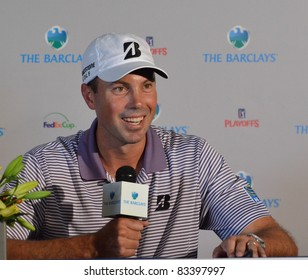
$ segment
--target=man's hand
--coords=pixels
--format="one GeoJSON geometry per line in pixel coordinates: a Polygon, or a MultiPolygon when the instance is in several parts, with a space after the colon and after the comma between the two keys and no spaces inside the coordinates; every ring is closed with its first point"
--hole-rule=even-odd
{"type": "Polygon", "coordinates": [[[116,218],[111,221],[99,231],[94,235],[94,245],[96,249],[98,258],[124,258],[132,256],[135,256],[141,237],[142,230],[148,226],[148,221],[142,221],[134,219],[126,218],[116,218]]]}
{"type": "Polygon", "coordinates": [[[7,253],[8,259],[83,259],[106,258],[123,258],[133,256],[135,255],[142,235],[142,230],[149,225],[148,221],[143,221],[126,218],[116,218],[105,225],[102,229],[95,233],[76,236],[68,238],[59,238],[48,240],[41,240],[37,241],[29,240],[7,240],[7,253]]]}
{"type": "Polygon", "coordinates": [[[245,235],[240,235],[236,236],[232,236],[223,241],[219,246],[214,249],[212,257],[216,258],[233,257],[243,257],[246,251],[249,250],[252,252],[252,257],[266,257],[266,255],[265,251],[257,241],[253,238],[249,236],[245,235]]]}
{"type": "Polygon", "coordinates": [[[252,257],[265,257],[296,256],[298,255],[298,249],[293,239],[270,215],[256,220],[251,223],[242,231],[240,235],[230,237],[224,240],[219,246],[214,249],[213,254],[213,258],[226,257],[243,257],[246,250],[251,250],[252,254],[252,257]],[[266,244],[266,253],[263,248],[266,244]],[[263,240],[264,240],[265,245],[261,245],[263,240]]]}

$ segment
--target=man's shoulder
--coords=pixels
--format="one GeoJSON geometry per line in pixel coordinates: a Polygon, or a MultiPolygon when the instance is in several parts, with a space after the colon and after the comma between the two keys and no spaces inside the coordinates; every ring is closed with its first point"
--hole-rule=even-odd
{"type": "Polygon", "coordinates": [[[172,145],[172,146],[176,145],[180,146],[185,145],[193,146],[204,145],[207,141],[202,137],[190,134],[182,134],[170,129],[166,129],[161,127],[152,125],[151,127],[156,134],[159,138],[164,146],[168,146],[172,145]]]}
{"type": "Polygon", "coordinates": [[[53,155],[61,153],[76,154],[78,149],[78,146],[80,138],[83,133],[83,131],[78,131],[77,133],[67,136],[58,136],[55,140],[47,142],[43,144],[41,144],[31,149],[28,153],[28,154],[37,155],[44,154],[46,155],[51,154],[53,155]]]}

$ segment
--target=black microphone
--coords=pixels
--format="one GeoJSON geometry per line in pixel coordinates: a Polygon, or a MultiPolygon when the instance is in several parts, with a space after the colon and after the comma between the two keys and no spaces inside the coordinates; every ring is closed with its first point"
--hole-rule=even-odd
{"type": "Polygon", "coordinates": [[[137,178],[137,174],[134,168],[130,166],[121,166],[116,172],[116,182],[112,183],[104,184],[103,189],[103,200],[102,217],[116,217],[123,216],[143,220],[147,220],[148,210],[148,197],[149,187],[148,185],[140,184],[136,183],[137,178]]]}
{"type": "Polygon", "coordinates": [[[115,178],[117,182],[124,181],[129,182],[136,183],[137,179],[137,175],[136,171],[133,167],[129,166],[122,166],[116,171],[116,175],[115,178]]]}

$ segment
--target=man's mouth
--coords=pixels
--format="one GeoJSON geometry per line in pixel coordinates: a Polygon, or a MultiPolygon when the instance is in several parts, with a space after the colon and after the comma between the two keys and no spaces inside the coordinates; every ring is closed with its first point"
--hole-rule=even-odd
{"type": "Polygon", "coordinates": [[[137,117],[135,118],[132,117],[128,118],[123,118],[124,121],[130,124],[134,125],[138,125],[143,121],[144,117],[137,117]]]}

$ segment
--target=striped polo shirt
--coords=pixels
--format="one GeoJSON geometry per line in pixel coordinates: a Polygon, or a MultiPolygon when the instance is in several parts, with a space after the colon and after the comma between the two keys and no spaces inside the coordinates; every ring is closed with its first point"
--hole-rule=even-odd
{"type": "MultiPolygon", "coordinates": [[[[137,251],[137,257],[144,258],[178,258],[197,257],[199,229],[212,230],[222,239],[238,234],[251,222],[261,217],[270,215],[260,199],[256,199],[255,195],[244,180],[235,175],[226,163],[223,157],[210,146],[207,141],[199,137],[191,135],[181,135],[152,125],[148,131],[143,166],[137,177],[137,183],[149,185],[148,217],[150,225],[143,230],[141,243],[137,251]]],[[[42,200],[27,201],[19,205],[22,210],[30,215],[23,216],[37,228],[36,232],[30,232],[17,224],[13,227],[8,227],[8,237],[16,239],[52,239],[60,237],[68,237],[95,232],[109,222],[111,218],[102,218],[103,185],[115,181],[104,169],[100,160],[95,135],[97,124],[96,119],[88,131],[80,131],[74,135],[66,137],[59,137],[54,141],[37,147],[25,154],[24,159],[25,167],[21,173],[21,182],[32,180],[40,182],[36,190],[51,190],[52,195],[42,200]]]]}

